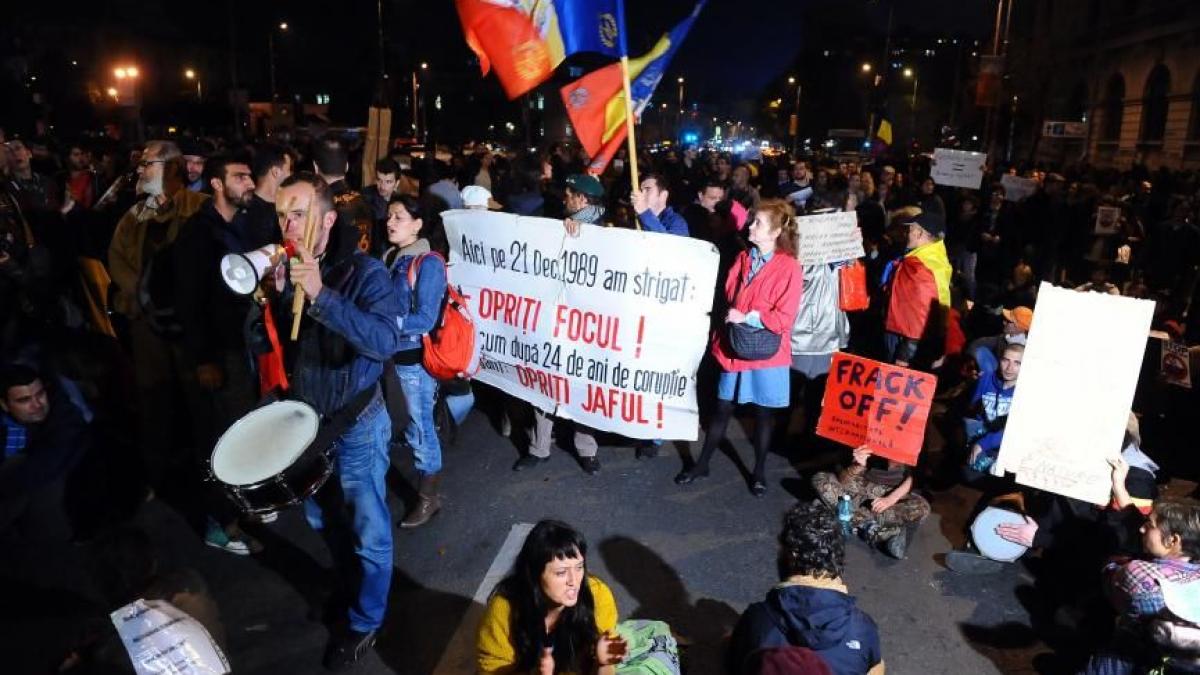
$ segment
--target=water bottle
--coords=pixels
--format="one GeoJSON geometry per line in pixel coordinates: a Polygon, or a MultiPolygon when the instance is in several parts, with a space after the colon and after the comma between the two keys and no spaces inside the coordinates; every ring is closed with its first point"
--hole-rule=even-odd
{"type": "Polygon", "coordinates": [[[838,499],[837,516],[843,537],[848,537],[851,533],[852,502],[849,495],[843,495],[838,499]]]}

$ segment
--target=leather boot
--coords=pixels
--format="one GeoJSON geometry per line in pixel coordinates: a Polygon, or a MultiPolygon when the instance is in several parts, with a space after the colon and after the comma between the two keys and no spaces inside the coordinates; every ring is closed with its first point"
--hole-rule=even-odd
{"type": "Polygon", "coordinates": [[[434,514],[440,510],[440,497],[437,492],[438,485],[440,481],[440,473],[421,477],[419,485],[418,504],[400,523],[400,528],[415,528],[426,524],[434,514]]]}

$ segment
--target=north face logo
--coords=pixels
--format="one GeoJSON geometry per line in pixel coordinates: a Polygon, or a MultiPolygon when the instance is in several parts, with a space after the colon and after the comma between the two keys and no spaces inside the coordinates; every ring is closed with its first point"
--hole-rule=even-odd
{"type": "Polygon", "coordinates": [[[846,647],[853,650],[861,650],[861,643],[857,640],[851,640],[846,643],[846,647]]]}

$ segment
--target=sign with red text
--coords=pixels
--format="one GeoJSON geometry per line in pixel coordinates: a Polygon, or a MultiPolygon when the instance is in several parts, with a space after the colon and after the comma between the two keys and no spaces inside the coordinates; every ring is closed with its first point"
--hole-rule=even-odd
{"type": "Polygon", "coordinates": [[[914,467],[923,444],[924,434],[938,378],[929,374],[839,352],[834,354],[817,429],[819,435],[852,447],[867,445],[874,454],[914,467]]]}
{"type": "Polygon", "coordinates": [[[463,290],[475,320],[481,367],[475,378],[553,413],[597,429],[641,439],[695,440],[698,434],[696,371],[709,342],[709,320],[718,267],[718,251],[707,242],[674,235],[583,225],[579,237],[568,236],[562,221],[475,210],[453,210],[443,214],[450,251],[449,281],[463,290]]]}

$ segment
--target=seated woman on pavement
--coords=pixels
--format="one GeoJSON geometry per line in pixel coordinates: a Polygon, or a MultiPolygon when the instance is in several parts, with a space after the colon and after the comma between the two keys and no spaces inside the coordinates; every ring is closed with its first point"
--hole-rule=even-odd
{"type": "Polygon", "coordinates": [[[844,563],[844,541],[835,514],[818,503],[800,503],[785,515],[781,534],[778,564],[782,582],[771,590],[764,601],[751,604],[741,616],[731,637],[728,653],[728,672],[734,675],[750,675],[762,671],[763,652],[783,647],[801,647],[811,650],[837,675],[881,675],[885,670],[877,626],[870,616],[857,607],[842,578],[844,563]]]}
{"type": "Polygon", "coordinates": [[[880,458],[872,461],[873,453],[866,445],[854,449],[852,464],[837,474],[830,472],[819,472],[812,477],[812,484],[823,504],[832,512],[836,512],[841,495],[849,495],[852,505],[851,528],[872,545],[880,547],[893,558],[904,559],[908,543],[907,527],[921,522],[930,512],[929,503],[921,496],[913,492],[914,479],[911,468],[897,462],[880,458]]]}
{"type": "Polygon", "coordinates": [[[1200,504],[1192,500],[1164,500],[1155,504],[1141,531],[1144,554],[1141,559],[1111,563],[1105,570],[1105,592],[1118,616],[1117,627],[1110,645],[1092,657],[1082,673],[1088,675],[1160,672],[1198,672],[1192,669],[1200,655],[1200,628],[1195,624],[1200,617],[1200,532],[1200,504]]]}
{"type": "Polygon", "coordinates": [[[627,652],[626,640],[615,635],[618,613],[611,590],[605,583],[587,572],[587,544],[582,534],[561,522],[544,519],[536,525],[527,537],[510,574],[498,584],[489,600],[477,635],[477,665],[480,674],[536,673],[543,675],[558,673],[612,675],[627,652]]]}

